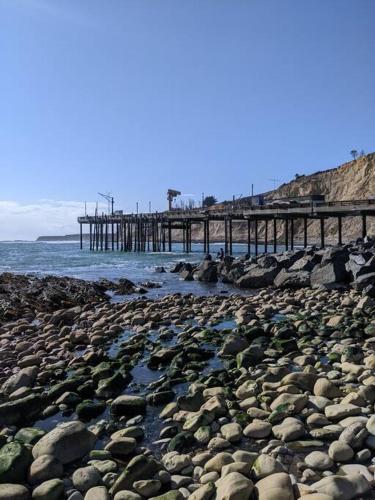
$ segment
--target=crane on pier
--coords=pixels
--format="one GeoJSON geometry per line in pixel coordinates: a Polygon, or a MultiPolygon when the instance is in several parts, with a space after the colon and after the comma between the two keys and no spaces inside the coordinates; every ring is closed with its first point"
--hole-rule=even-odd
{"type": "Polygon", "coordinates": [[[112,194],[110,193],[108,193],[104,194],[99,192],[97,193],[108,202],[108,215],[113,215],[114,211],[114,197],[110,195],[112,194]]]}
{"type": "Polygon", "coordinates": [[[172,209],[172,205],[173,199],[182,194],[181,193],[181,192],[176,190],[170,189],[169,188],[167,192],[168,208],[170,212],[172,209]]]}

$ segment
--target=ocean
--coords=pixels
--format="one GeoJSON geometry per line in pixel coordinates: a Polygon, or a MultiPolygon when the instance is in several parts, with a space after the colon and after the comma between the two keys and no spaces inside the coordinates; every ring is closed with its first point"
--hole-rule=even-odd
{"type": "MultiPolygon", "coordinates": [[[[157,253],[147,252],[143,253],[101,252],[90,252],[87,248],[80,251],[79,242],[0,242],[0,272],[8,272],[41,275],[53,275],[66,276],[90,280],[96,280],[103,278],[114,280],[126,278],[136,283],[151,281],[159,282],[163,287],[151,289],[148,295],[157,297],[176,292],[204,295],[238,290],[230,285],[221,283],[213,284],[207,284],[181,281],[178,274],[173,274],[167,270],[175,264],[181,261],[196,263],[201,261],[203,257],[203,244],[193,244],[192,253],[186,254],[182,252],[182,246],[176,242],[173,246],[173,253],[157,253]],[[154,271],[157,266],[164,266],[167,273],[158,273],[154,271]]],[[[238,256],[247,252],[247,244],[236,244],[233,254],[238,256]]],[[[224,244],[217,243],[211,245],[210,249],[213,258],[224,244]]]]}

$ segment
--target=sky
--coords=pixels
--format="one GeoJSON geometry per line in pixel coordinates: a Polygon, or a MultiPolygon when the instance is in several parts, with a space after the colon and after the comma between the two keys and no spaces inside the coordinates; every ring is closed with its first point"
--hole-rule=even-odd
{"type": "Polygon", "coordinates": [[[249,194],[253,183],[255,192],[263,192],[300,174],[333,167],[349,160],[352,148],[369,152],[375,151],[375,0],[0,0],[0,239],[32,239],[42,234],[77,233],[76,217],[84,212],[84,201],[92,212],[101,192],[114,194],[116,210],[135,211],[137,201],[141,211],[166,209],[166,189],[173,188],[200,201],[203,192],[222,200],[249,194]]]}

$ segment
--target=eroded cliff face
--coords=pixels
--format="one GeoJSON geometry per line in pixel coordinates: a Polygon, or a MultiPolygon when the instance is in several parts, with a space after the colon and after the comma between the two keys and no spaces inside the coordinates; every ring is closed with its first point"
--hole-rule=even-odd
{"type": "Polygon", "coordinates": [[[358,200],[367,198],[371,196],[375,196],[375,153],[371,153],[335,168],[306,176],[301,176],[289,183],[283,184],[277,189],[270,193],[269,198],[275,198],[291,196],[301,196],[309,194],[325,194],[327,201],[333,201],[358,200]]]}
{"type": "MultiPolygon", "coordinates": [[[[335,168],[300,177],[288,183],[283,184],[277,189],[268,194],[267,199],[276,199],[291,196],[302,196],[312,194],[324,194],[327,201],[363,200],[375,196],[375,153],[371,153],[335,168]]],[[[344,242],[356,239],[361,236],[361,222],[359,217],[343,218],[343,238],[344,242]]],[[[337,243],[337,219],[326,219],[325,225],[326,243],[337,243]]],[[[247,237],[247,224],[242,222],[233,222],[233,242],[245,241],[247,237]]],[[[308,243],[320,243],[320,228],[319,221],[308,221],[308,243]]],[[[210,226],[210,234],[212,241],[223,241],[224,235],[224,226],[222,222],[212,222],[210,226]]],[[[295,223],[295,233],[296,241],[303,241],[303,222],[298,220],[295,223]]],[[[375,218],[368,217],[367,227],[369,235],[375,236],[375,218]]],[[[193,239],[200,240],[203,236],[201,229],[195,225],[192,232],[193,239]]],[[[284,235],[284,224],[278,220],[278,241],[282,242],[284,235]]],[[[259,237],[261,241],[264,237],[264,226],[262,222],[259,226],[259,237]]],[[[271,236],[272,227],[269,227],[269,239],[271,236]]]]}

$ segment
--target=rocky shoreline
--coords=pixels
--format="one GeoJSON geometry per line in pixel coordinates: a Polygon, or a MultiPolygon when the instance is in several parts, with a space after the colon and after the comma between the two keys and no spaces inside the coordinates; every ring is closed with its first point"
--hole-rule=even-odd
{"type": "MultiPolygon", "coordinates": [[[[337,500],[357,498],[374,499],[375,443],[375,300],[355,289],[333,290],[329,287],[289,289],[266,289],[247,297],[239,295],[201,297],[177,294],[154,300],[143,297],[121,303],[108,302],[106,287],[86,282],[79,290],[80,298],[74,305],[65,299],[51,306],[50,295],[37,294],[38,303],[30,303],[15,320],[4,317],[0,329],[0,499],[139,500],[150,498],[161,500],[235,500],[240,499],[279,500],[337,500]]],[[[17,277],[23,291],[30,287],[29,277],[17,277]]],[[[11,277],[2,275],[2,283],[11,283],[11,277]]]]}

